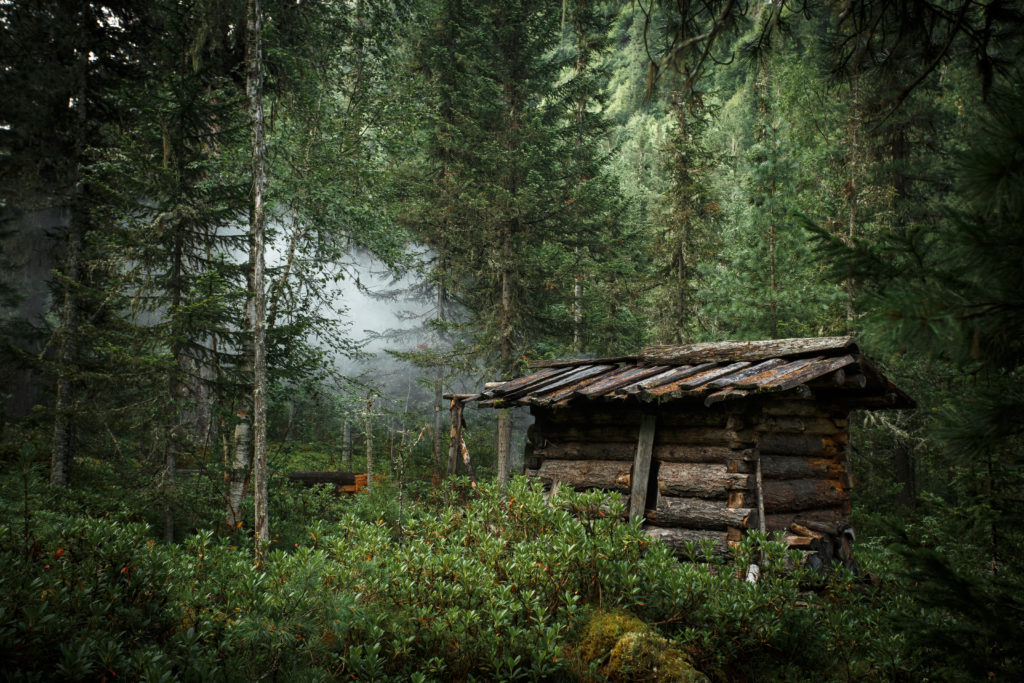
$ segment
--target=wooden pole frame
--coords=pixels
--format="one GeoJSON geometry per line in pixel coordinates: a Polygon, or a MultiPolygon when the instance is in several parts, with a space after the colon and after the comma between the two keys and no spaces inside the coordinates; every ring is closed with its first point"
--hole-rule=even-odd
{"type": "Polygon", "coordinates": [[[646,504],[646,498],[650,473],[654,439],[656,419],[653,414],[644,414],[641,419],[636,452],[632,469],[630,484],[630,499],[629,516],[631,520],[643,517],[646,504]]]}

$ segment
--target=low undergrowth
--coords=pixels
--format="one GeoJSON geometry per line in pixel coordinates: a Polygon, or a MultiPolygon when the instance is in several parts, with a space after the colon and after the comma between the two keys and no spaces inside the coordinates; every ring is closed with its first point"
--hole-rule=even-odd
{"type": "Polygon", "coordinates": [[[256,567],[245,539],[201,531],[176,544],[160,543],[129,507],[105,506],[102,514],[36,510],[41,498],[55,495],[41,484],[31,493],[9,478],[2,492],[4,524],[0,527],[0,676],[22,680],[259,680],[375,680],[391,678],[406,680],[671,680],[668,663],[698,680],[892,679],[909,673],[902,638],[881,626],[885,611],[899,609],[898,594],[837,576],[825,581],[796,570],[783,545],[754,537],[735,550],[729,564],[679,564],[664,546],[646,539],[638,525],[620,521],[622,503],[600,494],[563,491],[548,501],[537,483],[519,477],[505,491],[485,483],[476,492],[461,478],[436,489],[413,486],[399,507],[395,490],[381,486],[372,494],[343,499],[286,489],[289,505],[278,507],[279,534],[267,561],[256,567]],[[618,635],[603,651],[587,638],[608,613],[645,626],[618,635]],[[759,584],[745,583],[745,567],[763,550],[769,558],[759,584]],[[294,516],[307,495],[305,525],[294,516]]]}

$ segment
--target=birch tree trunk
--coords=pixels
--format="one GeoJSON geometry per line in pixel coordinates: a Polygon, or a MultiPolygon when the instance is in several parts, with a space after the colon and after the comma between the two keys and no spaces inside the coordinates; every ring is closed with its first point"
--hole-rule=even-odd
{"type": "Polygon", "coordinates": [[[265,214],[264,195],[267,182],[265,163],[262,60],[261,47],[262,15],[261,0],[246,0],[246,89],[249,105],[252,158],[252,206],[250,216],[250,243],[252,271],[252,286],[247,304],[251,318],[253,345],[253,465],[255,516],[254,522],[255,552],[257,560],[262,560],[269,534],[266,451],[266,306],[264,285],[265,273],[265,214]]]}

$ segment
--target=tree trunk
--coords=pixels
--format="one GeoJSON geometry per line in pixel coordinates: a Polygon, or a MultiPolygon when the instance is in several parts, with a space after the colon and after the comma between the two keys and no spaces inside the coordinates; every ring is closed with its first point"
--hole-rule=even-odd
{"type": "Polygon", "coordinates": [[[909,448],[899,444],[894,452],[894,479],[901,486],[896,498],[897,505],[906,508],[915,508],[916,490],[912,455],[909,448]]]}
{"type": "Polygon", "coordinates": [[[346,416],[343,423],[343,462],[347,470],[351,470],[352,462],[352,441],[351,418],[348,414],[346,416]]]}
{"type": "Polygon", "coordinates": [[[79,321],[77,297],[75,289],[80,282],[82,251],[84,244],[85,220],[83,207],[84,199],[79,197],[83,190],[76,186],[75,197],[72,201],[72,213],[68,228],[68,239],[63,277],[64,287],[59,338],[58,370],[54,426],[54,440],[51,467],[51,484],[64,488],[69,485],[71,464],[73,459],[75,438],[73,411],[75,397],[73,380],[78,352],[79,321]]]}
{"type": "Polygon", "coordinates": [[[365,437],[366,459],[367,491],[369,493],[372,487],[373,469],[373,448],[372,417],[371,412],[372,402],[368,400],[366,406],[365,417],[365,437]]]}
{"type": "Polygon", "coordinates": [[[432,447],[435,466],[438,473],[442,472],[444,467],[442,428],[442,384],[443,370],[439,367],[434,384],[434,403],[432,447]]]}
{"type": "Polygon", "coordinates": [[[261,49],[262,11],[261,0],[246,0],[246,89],[249,105],[251,138],[252,194],[253,203],[250,218],[250,257],[253,273],[248,305],[251,317],[253,344],[253,417],[254,529],[256,558],[262,560],[269,534],[266,451],[266,308],[264,282],[265,218],[264,196],[266,183],[263,100],[263,67],[261,49]]]}
{"type": "Polygon", "coordinates": [[[82,265],[85,236],[88,230],[89,216],[86,181],[81,172],[82,158],[86,143],[86,128],[88,121],[88,70],[87,51],[79,48],[77,92],[74,105],[76,110],[75,153],[77,167],[70,200],[71,213],[67,231],[67,241],[62,282],[63,292],[60,319],[54,428],[54,439],[51,462],[51,484],[67,488],[69,481],[75,446],[74,409],[75,399],[74,377],[77,367],[80,329],[77,288],[82,284],[83,271],[82,265]]]}
{"type": "MultiPolygon", "coordinates": [[[[228,486],[225,510],[225,523],[228,529],[238,528],[242,521],[240,515],[241,502],[244,496],[252,458],[252,431],[251,418],[252,394],[248,387],[243,387],[238,396],[238,407],[235,414],[236,420],[233,437],[232,457],[228,474],[228,486]]],[[[252,377],[252,354],[251,345],[248,340],[243,342],[241,371],[244,378],[252,377]]],[[[246,320],[246,327],[249,328],[249,324],[246,320]]]]}
{"type": "MultiPolygon", "coordinates": [[[[503,232],[501,288],[500,341],[500,359],[503,374],[509,372],[513,363],[512,326],[512,310],[513,304],[511,274],[511,228],[507,227],[503,232]]],[[[501,409],[498,414],[497,435],[497,480],[500,486],[506,486],[511,477],[510,453],[511,447],[511,412],[507,409],[501,409]]]]}

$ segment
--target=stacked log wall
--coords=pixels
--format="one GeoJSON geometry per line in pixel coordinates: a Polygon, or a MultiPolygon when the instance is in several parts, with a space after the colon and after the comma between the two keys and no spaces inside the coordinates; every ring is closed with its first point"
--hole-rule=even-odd
{"type": "MultiPolygon", "coordinates": [[[[650,535],[660,538],[680,552],[693,540],[712,539],[718,552],[724,552],[729,542],[738,542],[746,530],[760,528],[755,472],[760,458],[766,530],[792,532],[793,525],[838,531],[846,523],[850,510],[850,479],[847,459],[848,411],[840,406],[823,405],[811,399],[765,399],[708,407],[673,402],[657,408],[652,467],[658,486],[650,487],[644,513],[650,535]]],[[[552,409],[534,409],[536,421],[528,433],[527,472],[548,482],[561,482],[577,488],[617,491],[628,497],[642,411],[638,406],[587,403],[552,409]]],[[[791,541],[799,547],[803,539],[791,541]]]]}

